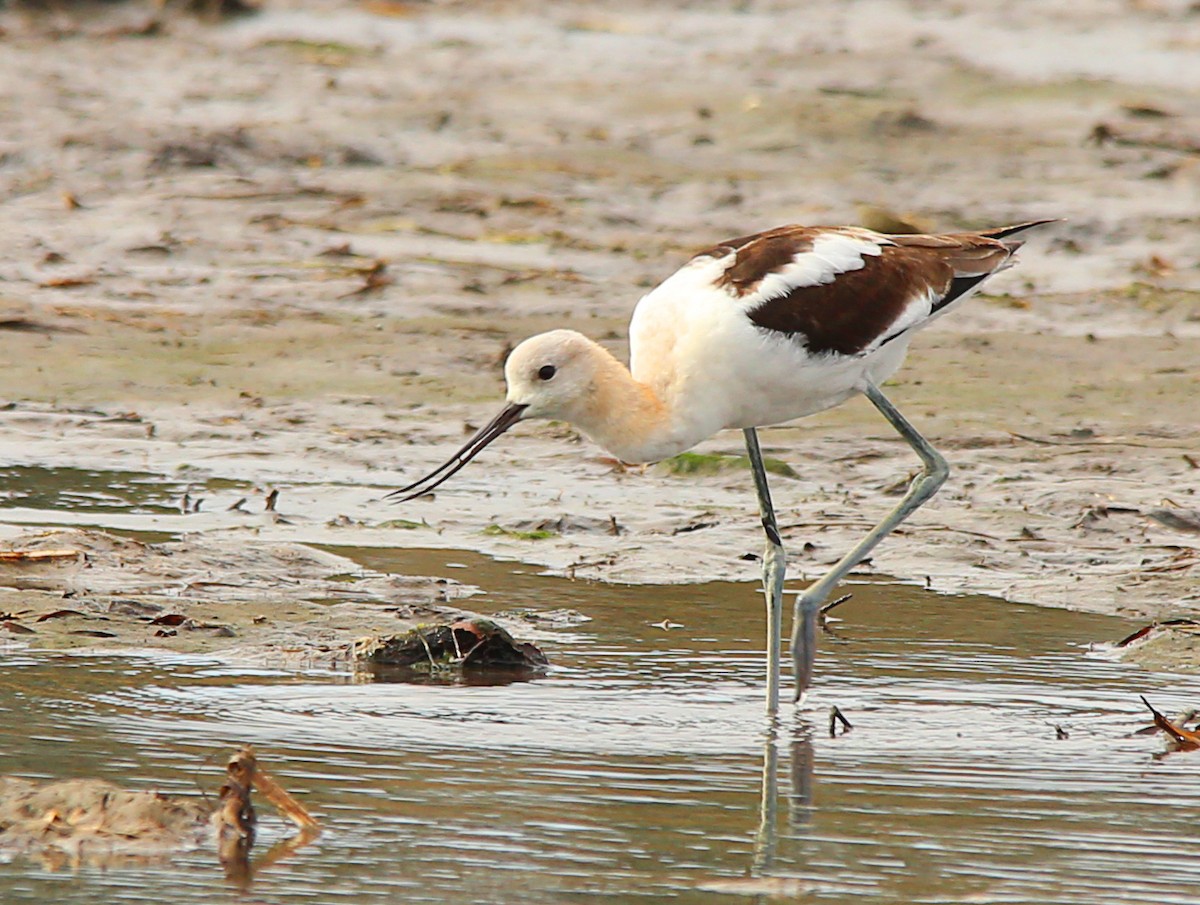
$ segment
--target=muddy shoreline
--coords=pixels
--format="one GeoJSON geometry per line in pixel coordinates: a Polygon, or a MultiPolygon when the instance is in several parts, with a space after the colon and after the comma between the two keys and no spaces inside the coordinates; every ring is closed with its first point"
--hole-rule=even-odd
{"type": "MultiPolygon", "coordinates": [[[[313,544],[468,548],[593,580],[647,583],[755,580],[759,539],[748,476],[735,470],[686,476],[620,468],[561,425],[523,425],[435,497],[394,509],[381,494],[436,464],[499,404],[504,350],[527,334],[558,325],[593,334],[623,356],[625,323],[637,297],[703,244],[783,221],[877,223],[889,216],[944,230],[1056,215],[1069,220],[1031,243],[994,290],[920,337],[889,392],[950,459],[953,477],[938,499],[880,549],[867,570],[949,592],[1157,620],[1200,610],[1200,537],[1145,517],[1155,507],[1197,508],[1200,263],[1195,245],[1200,171],[1185,139],[1200,132],[1200,68],[1178,44],[1196,22],[1183,8],[1137,13],[1119,30],[1085,4],[1030,21],[999,4],[942,16],[907,3],[873,3],[870,29],[851,28],[844,9],[814,10],[801,35],[783,39],[782,9],[678,8],[666,30],[659,10],[559,3],[551,14],[510,3],[485,13],[431,4],[395,17],[319,3],[292,3],[216,27],[179,17],[151,36],[122,35],[111,19],[53,31],[37,16],[7,11],[0,22],[0,106],[22,114],[0,148],[0,356],[0,460],[12,467],[148,474],[203,501],[199,512],[92,510],[22,498],[21,480],[9,479],[4,538],[38,525],[88,525],[186,536],[197,544],[313,544]],[[1055,62],[1010,50],[1035,34],[1063,39],[1055,62]],[[1132,33],[1137,53],[1098,55],[1107,42],[1132,33]],[[261,516],[261,498],[280,489],[280,519],[261,516]],[[987,33],[988,54],[963,56],[968,36],[987,33]],[[1197,76],[1165,79],[1156,60],[1197,76]],[[733,50],[720,38],[733,27],[745,39],[733,50]]],[[[774,483],[795,583],[816,574],[880,513],[916,463],[864,404],[857,403],[763,435],[765,447],[797,472],[774,483]]],[[[703,444],[704,453],[739,453],[733,434],[703,444]]],[[[139,6],[120,4],[108,16],[143,15],[139,6]]]]}

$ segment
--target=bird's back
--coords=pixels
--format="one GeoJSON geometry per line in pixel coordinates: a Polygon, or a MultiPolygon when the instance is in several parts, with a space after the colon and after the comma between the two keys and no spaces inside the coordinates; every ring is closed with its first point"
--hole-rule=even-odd
{"type": "Polygon", "coordinates": [[[855,227],[786,226],[722,242],[698,254],[639,302],[631,324],[631,369],[635,378],[650,385],[670,406],[707,415],[693,429],[756,426],[791,420],[837,404],[854,394],[864,377],[880,383],[898,367],[911,334],[956,306],[990,276],[1009,266],[1021,242],[1011,236],[1050,221],[1037,221],[990,231],[933,235],[886,235],[855,227]]]}

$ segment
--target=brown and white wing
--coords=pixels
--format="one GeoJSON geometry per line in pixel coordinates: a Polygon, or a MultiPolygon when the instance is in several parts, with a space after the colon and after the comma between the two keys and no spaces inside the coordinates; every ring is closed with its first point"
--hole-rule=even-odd
{"type": "Polygon", "coordinates": [[[937,235],[886,235],[852,227],[814,227],[788,226],[722,243],[694,258],[721,262],[714,282],[758,328],[796,339],[813,355],[831,354],[851,356],[868,354],[894,338],[924,325],[973,291],[983,280],[1007,266],[1021,242],[1009,236],[1049,221],[1038,221],[986,232],[937,235]]]}

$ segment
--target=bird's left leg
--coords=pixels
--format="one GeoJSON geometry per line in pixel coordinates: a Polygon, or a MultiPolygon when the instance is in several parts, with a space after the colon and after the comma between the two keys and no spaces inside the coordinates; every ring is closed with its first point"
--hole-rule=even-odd
{"type": "Polygon", "coordinates": [[[773,507],[757,434],[755,428],[746,428],[743,432],[757,494],[762,525],[766,536],[762,577],[767,609],[767,679],[766,710],[769,716],[778,712],[780,676],[780,650],[782,630],[782,597],[786,571],[786,556],[781,540],[773,507]]]}
{"type": "Polygon", "coordinates": [[[866,383],[862,391],[920,457],[924,466],[895,508],[850,551],[837,562],[829,572],[799,595],[795,605],[793,620],[792,653],[796,688],[794,700],[801,701],[811,681],[815,650],[817,617],[822,603],[836,584],[855,566],[867,557],[873,548],[905,519],[933,496],[950,473],[946,461],[891,403],[874,384],[866,383]]]}

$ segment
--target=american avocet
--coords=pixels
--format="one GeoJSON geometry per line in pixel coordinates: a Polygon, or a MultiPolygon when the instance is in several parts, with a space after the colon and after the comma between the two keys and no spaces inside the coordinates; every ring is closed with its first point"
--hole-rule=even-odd
{"type": "Polygon", "coordinates": [[[447,480],[513,424],[531,418],[567,420],[625,463],[648,463],[676,455],[723,429],[743,430],[767,543],[762,565],[768,612],[767,712],[777,711],[783,587],[786,565],[755,428],[794,420],[835,406],[860,393],[866,396],[918,455],[924,466],[896,507],[828,572],[797,597],[791,647],[798,702],[811,682],[819,607],[833,587],[892,530],[933,495],[948,475],[947,463],[880,391],[880,385],[898,369],[915,332],[958,305],[988,277],[1009,266],[1022,243],[1011,236],[1053,220],[1041,220],[988,231],[937,235],[886,235],[860,228],[787,226],[722,242],[698,254],[637,304],[630,325],[631,368],[627,368],[602,347],[574,330],[554,330],[522,341],[506,361],[507,406],[437,470],[388,496],[406,500],[425,494],[447,480]]]}

